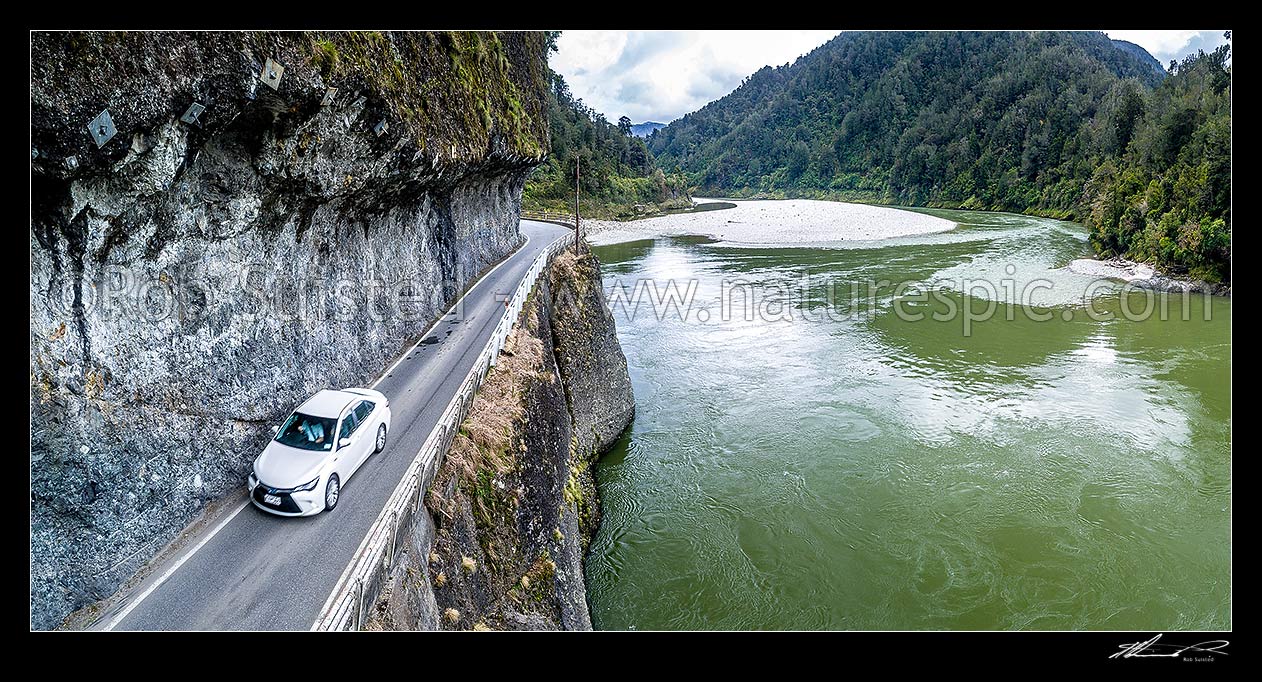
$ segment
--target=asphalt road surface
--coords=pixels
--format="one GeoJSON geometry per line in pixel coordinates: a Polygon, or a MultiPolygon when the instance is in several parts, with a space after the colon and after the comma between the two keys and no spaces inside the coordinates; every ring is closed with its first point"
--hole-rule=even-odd
{"type": "Polygon", "coordinates": [[[530,238],[526,245],[477,283],[464,297],[462,320],[446,317],[375,387],[389,398],[393,422],[386,449],[370,457],[346,484],[336,510],[305,518],[277,517],[248,504],[224,522],[211,523],[187,544],[188,549],[154,568],[149,577],[102,614],[95,627],[124,630],[308,630],[369,529],[489,339],[509,298],[535,258],[547,245],[571,231],[561,226],[522,220],[520,230],[530,238]]]}

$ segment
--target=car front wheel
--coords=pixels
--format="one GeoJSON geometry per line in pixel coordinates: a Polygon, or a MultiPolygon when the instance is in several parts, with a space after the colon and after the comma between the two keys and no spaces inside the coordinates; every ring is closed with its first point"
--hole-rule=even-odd
{"type": "Polygon", "coordinates": [[[374,454],[379,453],[383,450],[386,444],[387,432],[387,427],[383,424],[381,424],[377,432],[374,454]]]}
{"type": "Polygon", "coordinates": [[[326,485],[325,498],[325,511],[331,511],[336,507],[338,499],[340,495],[340,482],[338,476],[333,474],[326,485]]]}

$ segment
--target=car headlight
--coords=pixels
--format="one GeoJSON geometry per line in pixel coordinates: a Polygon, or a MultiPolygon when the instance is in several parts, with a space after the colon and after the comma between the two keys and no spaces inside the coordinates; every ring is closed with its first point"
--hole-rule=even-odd
{"type": "Polygon", "coordinates": [[[318,477],[308,482],[292,489],[294,492],[305,491],[310,491],[315,489],[319,481],[319,477],[318,477]]]}

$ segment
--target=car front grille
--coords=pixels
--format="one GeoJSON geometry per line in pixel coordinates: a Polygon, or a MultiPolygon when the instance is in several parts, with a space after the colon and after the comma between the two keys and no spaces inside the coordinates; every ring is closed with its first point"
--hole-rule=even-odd
{"type": "Polygon", "coordinates": [[[265,507],[286,513],[298,513],[302,510],[289,494],[289,489],[277,489],[271,488],[261,482],[254,490],[253,495],[254,500],[265,507]],[[281,501],[279,505],[270,504],[264,500],[267,493],[279,497],[281,501]]]}

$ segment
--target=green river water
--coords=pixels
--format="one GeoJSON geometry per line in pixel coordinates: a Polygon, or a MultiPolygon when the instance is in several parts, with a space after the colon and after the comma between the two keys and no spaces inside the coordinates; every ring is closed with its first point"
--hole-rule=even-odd
{"type": "Polygon", "coordinates": [[[604,517],[585,566],[594,622],[600,629],[1218,629],[1231,627],[1230,299],[1172,296],[1143,319],[1146,296],[1109,284],[1084,297],[1089,279],[1058,268],[1089,252],[1081,225],[1018,215],[926,210],[961,224],[953,232],[828,248],[751,248],[694,238],[664,238],[599,247],[607,291],[648,278],[697,288],[684,320],[672,311],[660,320],[648,304],[613,308],[636,392],[637,415],[629,431],[596,466],[604,517]],[[726,321],[721,314],[722,281],[738,279],[805,291],[785,307],[794,319],[746,318],[738,294],[726,321]],[[989,278],[999,293],[944,291],[919,303],[903,296],[901,316],[892,292],[882,288],[868,303],[849,300],[852,281],[939,282],[949,278],[989,278]],[[1011,307],[999,281],[1006,276],[1015,292],[1037,278],[1051,286],[1034,290],[1033,307],[1011,307]],[[962,315],[931,317],[949,305],[995,316],[964,329],[962,315]]]}

